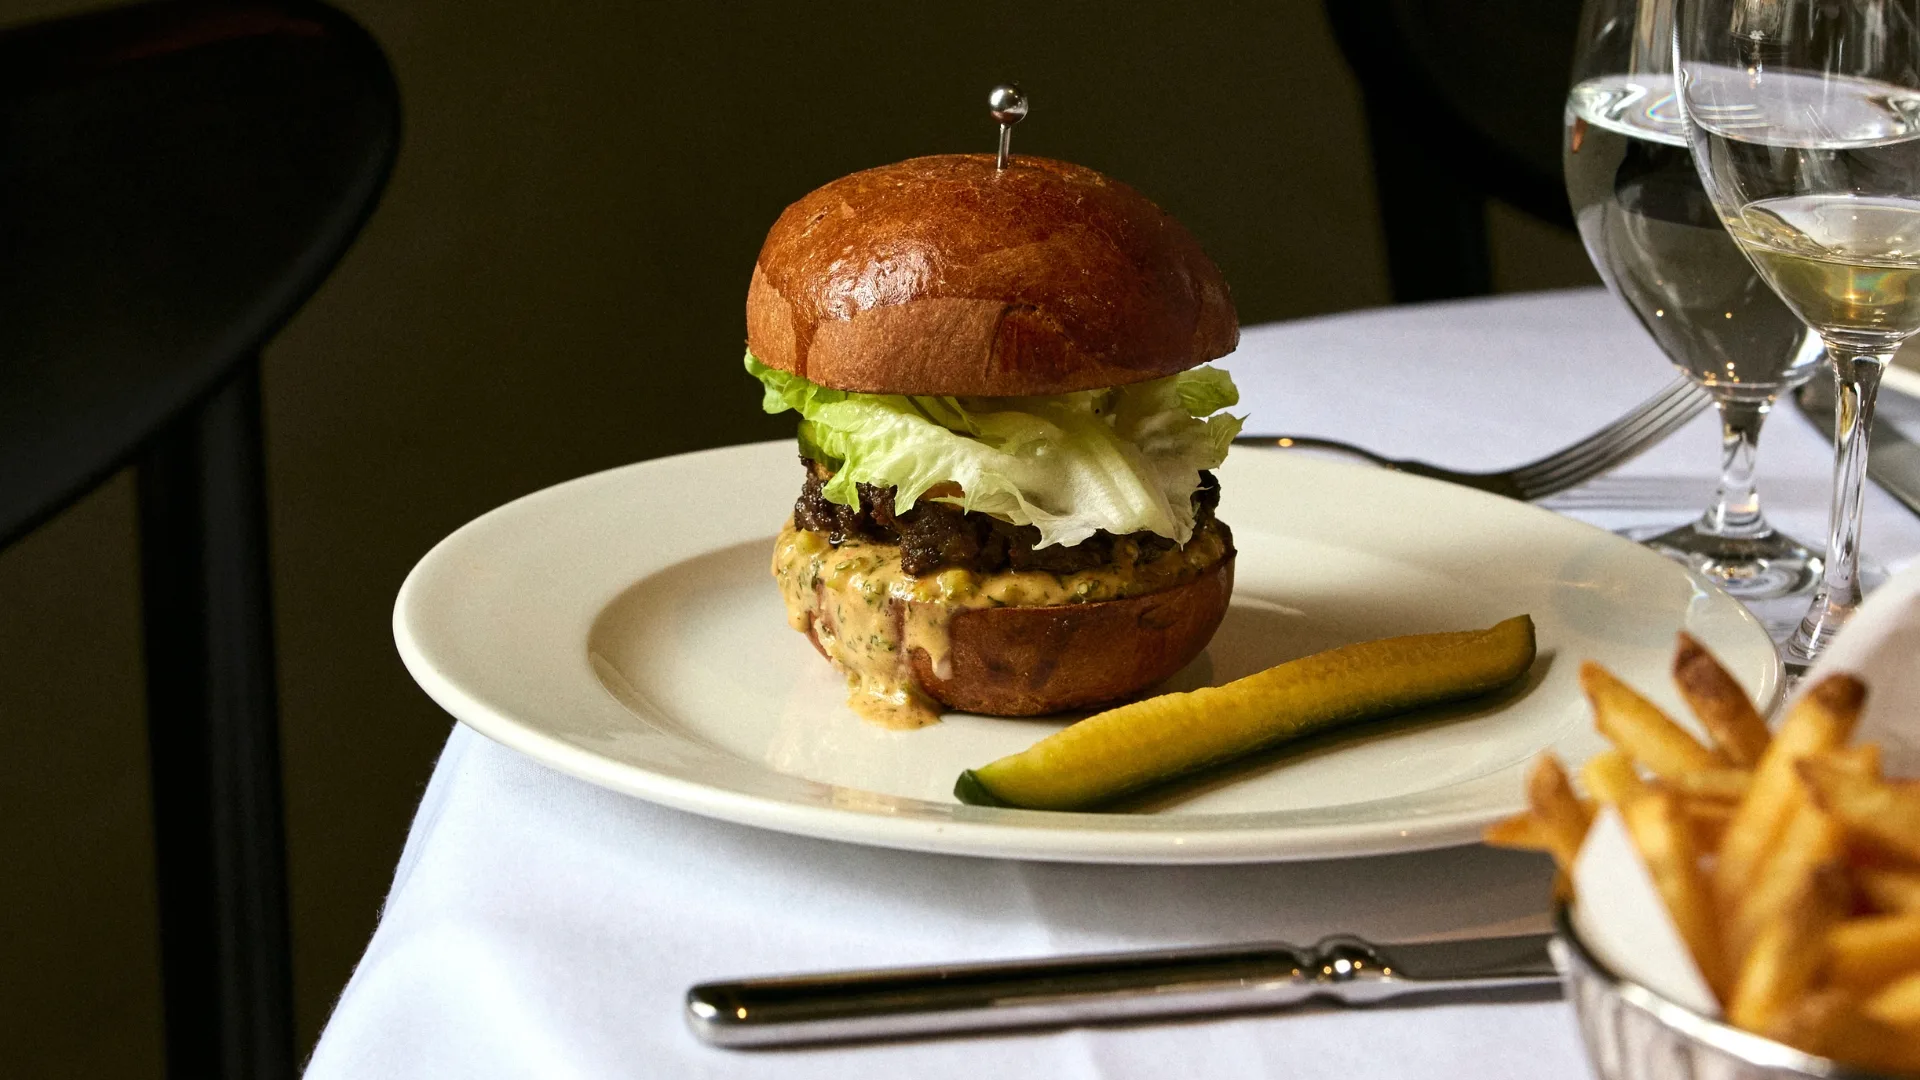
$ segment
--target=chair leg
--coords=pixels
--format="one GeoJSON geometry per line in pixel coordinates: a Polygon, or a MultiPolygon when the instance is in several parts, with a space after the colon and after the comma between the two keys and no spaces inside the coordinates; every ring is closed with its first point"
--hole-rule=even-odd
{"type": "Polygon", "coordinates": [[[294,1071],[291,977],[260,415],[260,371],[255,359],[204,401],[159,432],[138,461],[138,479],[150,742],[168,1076],[173,1078],[292,1080],[294,1071]]]}

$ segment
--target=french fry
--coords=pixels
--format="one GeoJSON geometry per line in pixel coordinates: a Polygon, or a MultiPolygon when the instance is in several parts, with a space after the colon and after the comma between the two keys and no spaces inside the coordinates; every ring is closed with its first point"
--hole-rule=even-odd
{"type": "Polygon", "coordinates": [[[1833,815],[1848,831],[1875,846],[1911,859],[1920,860],[1920,784],[1890,782],[1837,770],[1826,763],[1810,761],[1802,763],[1799,771],[1815,802],[1833,815]]]}
{"type": "Polygon", "coordinates": [[[1721,758],[1672,721],[1668,716],[1597,663],[1589,661],[1580,668],[1581,684],[1593,708],[1597,728],[1620,749],[1658,776],[1668,777],[1725,764],[1721,758]]]}
{"type": "Polygon", "coordinates": [[[1903,1031],[1861,1013],[1858,996],[1844,990],[1828,989],[1804,997],[1778,1018],[1772,1028],[1760,1033],[1808,1052],[1873,1069],[1895,1072],[1911,1071],[1920,1067],[1920,1042],[1903,1031]]]}
{"type": "Polygon", "coordinates": [[[1543,754],[1537,761],[1527,780],[1527,798],[1529,806],[1559,867],[1564,871],[1570,870],[1591,822],[1591,811],[1574,793],[1564,769],[1554,756],[1543,754]]]}
{"type": "Polygon", "coordinates": [[[1694,830],[1696,841],[1702,851],[1712,851],[1717,849],[1735,810],[1734,804],[1718,800],[1681,796],[1677,796],[1682,812],[1694,830]]]}
{"type": "Polygon", "coordinates": [[[1558,904],[1570,904],[1574,902],[1575,896],[1575,889],[1570,871],[1565,869],[1556,869],[1552,885],[1552,894],[1554,901],[1558,904]]]}
{"type": "Polygon", "coordinates": [[[1851,734],[1865,696],[1865,686],[1850,676],[1834,674],[1807,691],[1790,710],[1755,770],[1751,787],[1728,826],[1717,856],[1713,879],[1716,895],[1730,908],[1749,889],[1803,799],[1796,764],[1804,756],[1841,746],[1851,734]]]}
{"type": "Polygon", "coordinates": [[[1886,985],[1862,1003],[1861,1010],[1867,1016],[1894,1027],[1913,1031],[1916,1038],[1920,1038],[1920,971],[1916,971],[1886,985]]]}
{"type": "Polygon", "coordinates": [[[1806,996],[1824,974],[1826,934],[1842,913],[1848,898],[1848,886],[1837,863],[1810,868],[1796,883],[1789,903],[1755,935],[1753,944],[1740,963],[1727,1015],[1731,1023],[1755,1032],[1769,1030],[1796,1001],[1806,996]]]}
{"type": "Polygon", "coordinates": [[[1920,1039],[1909,1032],[1889,1027],[1865,1016],[1852,1016],[1843,1023],[1833,1051],[1829,1056],[1879,1072],[1907,1074],[1920,1070],[1920,1039]]]}
{"type": "Polygon", "coordinates": [[[1900,914],[1859,917],[1838,922],[1828,933],[1831,980],[1835,985],[1861,991],[1871,991],[1920,967],[1920,915],[1900,914]]]}
{"type": "Polygon", "coordinates": [[[1697,640],[1682,631],[1679,635],[1672,676],[1689,707],[1722,752],[1736,766],[1751,768],[1758,763],[1772,738],[1763,719],[1738,683],[1697,640]]]}
{"type": "Polygon", "coordinates": [[[1749,769],[1717,767],[1657,778],[1659,786],[1686,796],[1738,803],[1751,788],[1753,775],[1749,769]]]}
{"type": "Polygon", "coordinates": [[[1745,957],[1749,949],[1755,948],[1765,926],[1780,921],[1794,904],[1804,880],[1817,866],[1838,860],[1842,852],[1843,835],[1837,823],[1814,806],[1802,804],[1781,834],[1779,848],[1763,873],[1757,876],[1749,889],[1723,908],[1728,913],[1723,931],[1730,955],[1737,959],[1745,957]]]}
{"type": "Polygon", "coordinates": [[[1765,1028],[1759,1029],[1758,1033],[1810,1053],[1824,1055],[1848,1016],[1857,1014],[1860,996],[1847,991],[1828,989],[1809,994],[1774,1016],[1765,1028]]]}
{"type": "Polygon", "coordinates": [[[1855,887],[1875,909],[1883,913],[1909,913],[1920,914],[1920,869],[1864,866],[1855,866],[1853,872],[1855,887]]]}
{"type": "Polygon", "coordinates": [[[1603,803],[1618,805],[1647,792],[1647,785],[1640,777],[1630,756],[1616,749],[1602,752],[1589,759],[1581,768],[1581,777],[1584,785],[1591,796],[1603,803]]]}
{"type": "MultiPolygon", "coordinates": [[[[1782,918],[1788,908],[1798,902],[1805,883],[1819,866],[1838,862],[1844,851],[1844,836],[1840,823],[1811,802],[1804,792],[1794,792],[1795,809],[1765,865],[1765,872],[1758,874],[1747,889],[1729,903],[1721,898],[1728,913],[1725,932],[1730,954],[1738,961],[1754,945],[1764,926],[1782,918]]],[[[1847,771],[1868,771],[1878,763],[1873,747],[1851,747],[1822,754],[1819,760],[1830,767],[1847,771]]],[[[1807,759],[1803,766],[1817,759],[1807,759]]]]}
{"type": "Polygon", "coordinates": [[[1661,895],[1674,922],[1707,983],[1721,1001],[1727,1001],[1732,981],[1721,945],[1711,893],[1699,867],[1699,855],[1691,826],[1683,819],[1678,802],[1672,795],[1656,791],[1625,804],[1620,810],[1628,830],[1661,895]]]}
{"type": "Polygon", "coordinates": [[[1528,811],[1494,822],[1483,831],[1483,841],[1490,845],[1514,849],[1551,853],[1553,849],[1549,836],[1537,818],[1528,811]]]}

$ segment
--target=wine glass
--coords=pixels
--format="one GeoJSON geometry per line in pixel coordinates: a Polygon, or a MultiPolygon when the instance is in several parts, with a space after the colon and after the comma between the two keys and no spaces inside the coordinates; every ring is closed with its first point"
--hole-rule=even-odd
{"type": "Polygon", "coordinates": [[[1876,392],[1883,369],[1901,343],[1920,329],[1920,71],[1920,0],[1679,0],[1675,44],[1678,89],[1700,178],[1728,230],[1768,284],[1823,339],[1836,379],[1836,470],[1825,564],[1810,608],[1782,652],[1790,672],[1804,671],[1855,609],[1861,598],[1858,565],[1864,471],[1876,392]]]}
{"type": "Polygon", "coordinates": [[[1671,36],[1672,0],[1586,0],[1567,107],[1563,160],[1567,187],[1581,237],[1598,272],[1614,294],[1627,304],[1672,362],[1713,395],[1721,422],[1722,457],[1719,487],[1706,513],[1686,524],[1625,530],[1628,535],[1692,566],[1744,601],[1771,614],[1777,637],[1791,632],[1800,609],[1759,603],[1807,594],[1818,578],[1821,563],[1816,553],[1770,526],[1762,511],[1754,474],[1761,427],[1779,396],[1812,376],[1822,344],[1760,279],[1727,232],[1699,180],[1674,91],[1671,36]]]}

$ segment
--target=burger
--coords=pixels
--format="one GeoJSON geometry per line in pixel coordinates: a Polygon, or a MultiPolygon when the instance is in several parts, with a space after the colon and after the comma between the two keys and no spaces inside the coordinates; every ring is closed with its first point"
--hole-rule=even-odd
{"type": "Polygon", "coordinates": [[[1220,490],[1213,476],[1239,429],[1236,389],[1225,371],[1203,365],[1236,347],[1237,317],[1222,275],[1186,229],[1137,191],[1085,167],[1028,156],[997,169],[994,155],[938,155],[859,172],[825,185],[787,208],[771,228],[754,268],[747,299],[747,370],[763,384],[765,410],[799,414],[800,494],[776,544],[772,566],[791,622],[848,679],[852,708],[874,723],[906,728],[936,721],[944,709],[1013,717],[1085,708],[1128,697],[1175,673],[1201,652],[1223,618],[1232,588],[1234,548],[1230,530],[1214,516],[1220,490]]]}

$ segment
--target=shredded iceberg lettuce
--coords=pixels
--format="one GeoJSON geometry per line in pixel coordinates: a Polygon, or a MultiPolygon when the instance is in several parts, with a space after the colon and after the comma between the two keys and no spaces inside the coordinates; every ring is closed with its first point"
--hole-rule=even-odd
{"type": "Polygon", "coordinates": [[[866,394],[834,390],[765,366],[748,352],[744,366],[766,388],[762,407],[771,414],[791,409],[801,415],[800,440],[804,451],[837,469],[822,494],[841,505],[857,505],[856,483],[895,488],[895,507],[909,510],[930,488],[951,480],[964,494],[940,500],[1040,530],[1040,546],[1077,544],[1102,528],[1116,535],[1145,530],[1185,544],[1194,529],[1192,498],[1201,471],[1221,464],[1243,420],[1219,411],[1237,404],[1238,393],[1227,373],[1206,365],[1168,378],[1105,389],[1042,397],[968,398],[866,394]]]}

